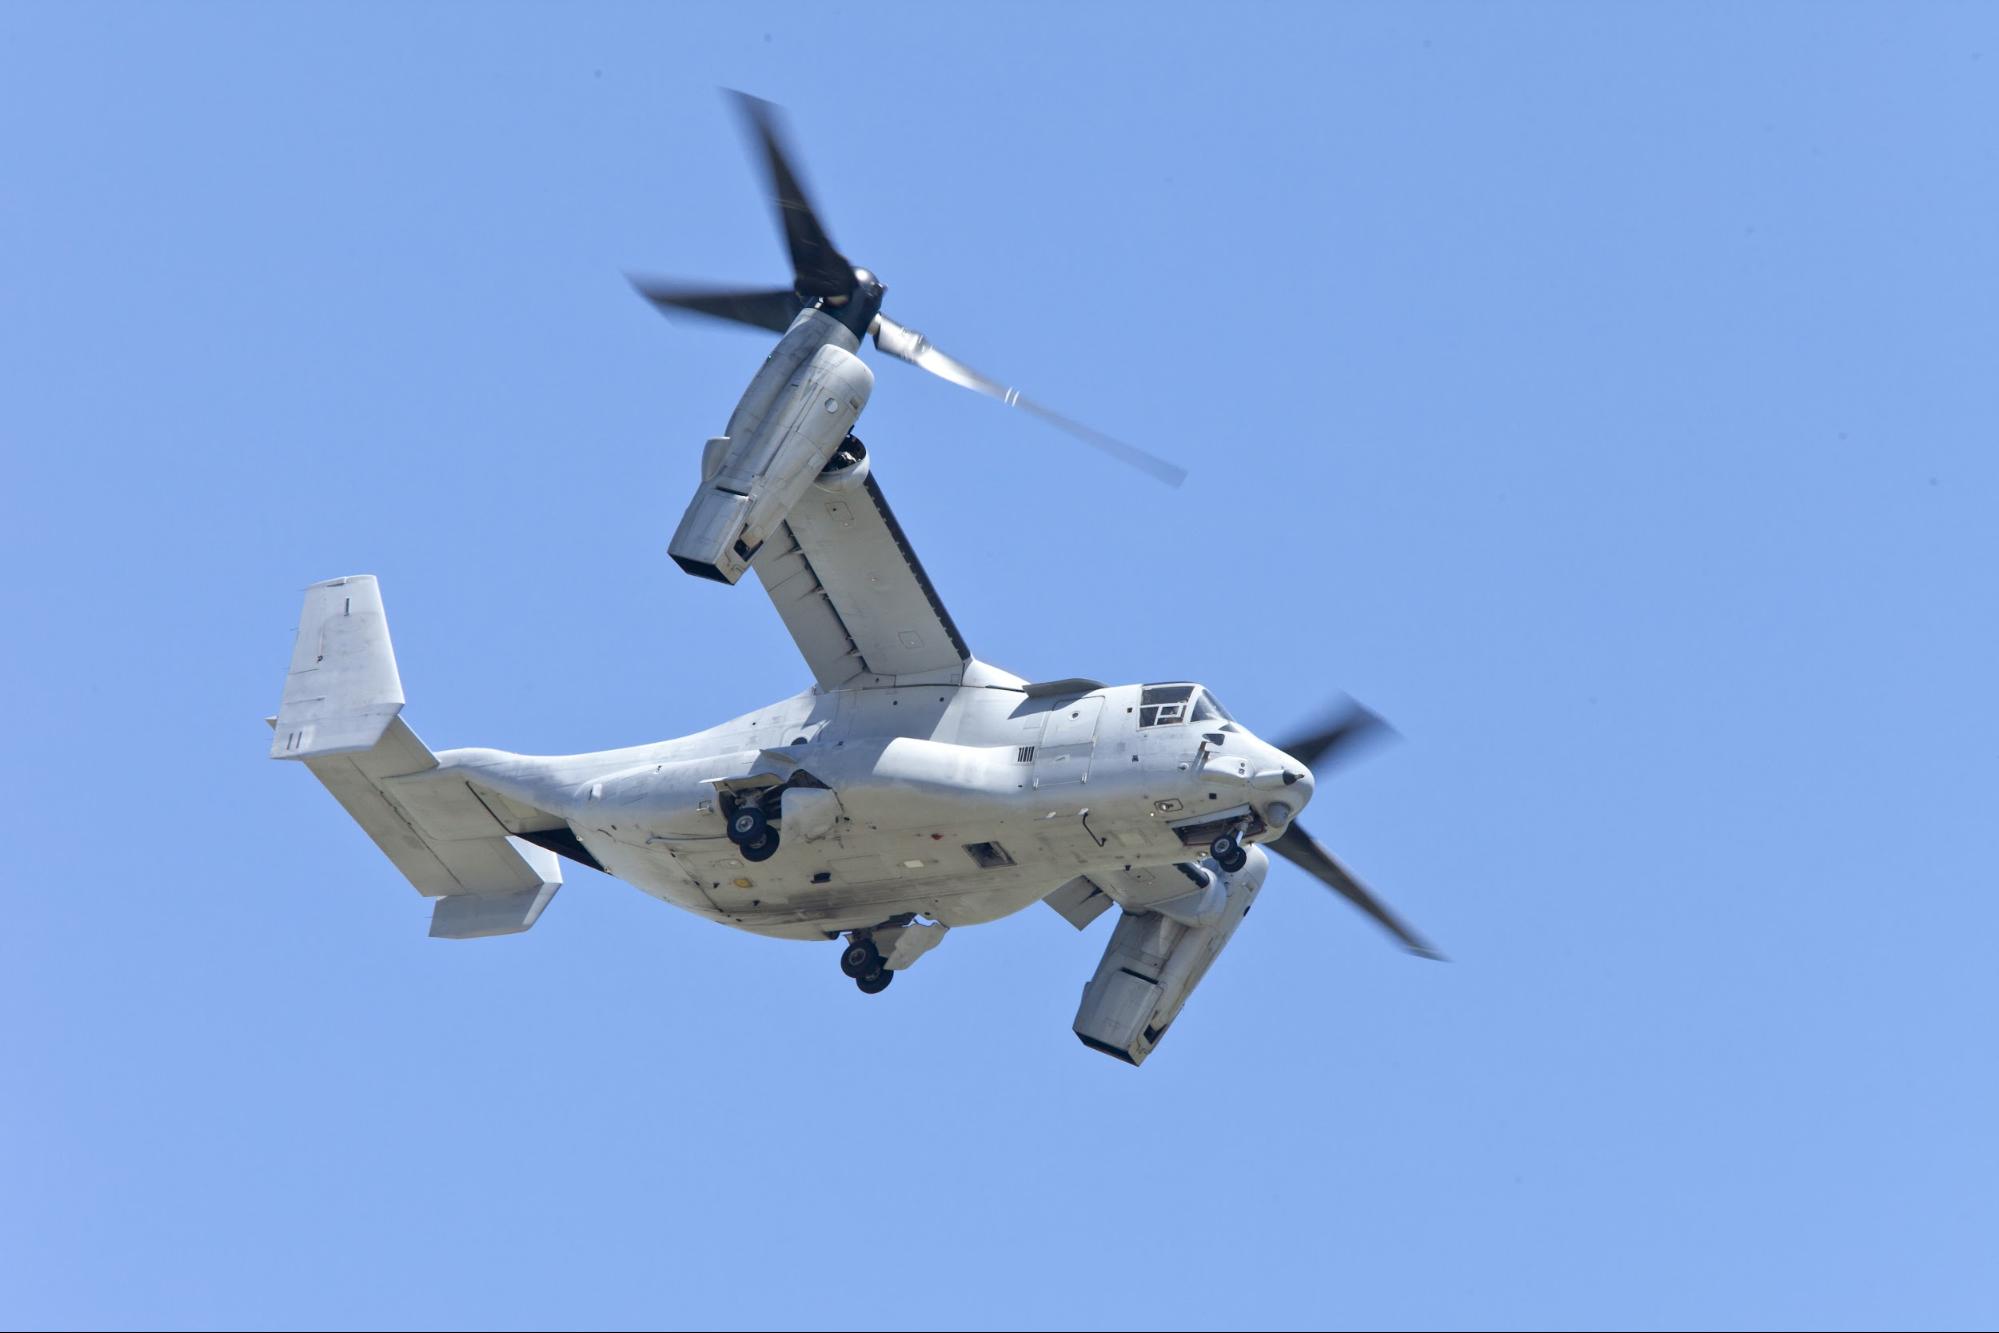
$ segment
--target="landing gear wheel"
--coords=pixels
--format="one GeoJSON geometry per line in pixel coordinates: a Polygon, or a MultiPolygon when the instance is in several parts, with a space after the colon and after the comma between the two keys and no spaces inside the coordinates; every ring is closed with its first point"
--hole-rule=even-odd
{"type": "Polygon", "coordinates": [[[888,988],[892,981],[894,973],[884,968],[867,973],[855,979],[857,986],[862,993],[870,995],[878,994],[888,988]]]}
{"type": "Polygon", "coordinates": [[[871,972],[882,969],[882,958],[872,941],[858,940],[849,944],[843,951],[840,962],[841,969],[846,976],[857,981],[871,972]]]}
{"type": "Polygon", "coordinates": [[[1234,874],[1247,864],[1247,855],[1235,833],[1230,831],[1217,837],[1210,843],[1210,853],[1225,873],[1234,874]]]}
{"type": "Polygon", "coordinates": [[[768,835],[768,818],[760,807],[752,805],[743,805],[738,808],[731,819],[728,829],[728,837],[740,846],[746,847],[762,841],[768,835]]]}
{"type": "Polygon", "coordinates": [[[766,831],[760,840],[753,843],[740,844],[739,849],[744,859],[750,862],[762,862],[774,855],[779,846],[780,838],[776,831],[766,831]]]}

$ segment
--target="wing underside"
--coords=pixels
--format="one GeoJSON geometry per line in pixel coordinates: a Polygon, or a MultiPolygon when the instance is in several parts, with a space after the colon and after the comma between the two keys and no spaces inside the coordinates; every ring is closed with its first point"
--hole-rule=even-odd
{"type": "Polygon", "coordinates": [[[872,475],[858,488],[839,494],[812,487],[760,550],[751,564],[823,690],[846,686],[863,677],[935,676],[961,671],[971,656],[872,475]]]}

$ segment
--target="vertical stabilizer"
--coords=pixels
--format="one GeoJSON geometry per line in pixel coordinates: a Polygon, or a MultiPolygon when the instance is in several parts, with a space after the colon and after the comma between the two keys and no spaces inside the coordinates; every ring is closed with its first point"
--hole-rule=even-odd
{"type": "Polygon", "coordinates": [[[311,586],[307,592],[271,749],[272,758],[299,759],[369,751],[380,741],[405,702],[377,582],[371,574],[325,581],[311,586]]]}

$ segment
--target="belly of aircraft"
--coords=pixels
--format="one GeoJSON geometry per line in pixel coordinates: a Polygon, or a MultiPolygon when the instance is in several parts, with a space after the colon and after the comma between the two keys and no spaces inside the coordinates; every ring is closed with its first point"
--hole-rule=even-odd
{"type": "Polygon", "coordinates": [[[862,849],[833,838],[795,848],[786,845],[770,862],[747,862],[726,838],[658,840],[643,848],[604,838],[590,848],[611,874],[666,902],[719,923],[781,938],[824,939],[846,930],[870,927],[903,913],[917,913],[951,926],[978,924],[1004,917],[1036,902],[1082,869],[1017,864],[983,869],[974,866],[958,844],[884,851],[862,849]],[[952,863],[952,856],[971,867],[970,872],[952,863]]]}

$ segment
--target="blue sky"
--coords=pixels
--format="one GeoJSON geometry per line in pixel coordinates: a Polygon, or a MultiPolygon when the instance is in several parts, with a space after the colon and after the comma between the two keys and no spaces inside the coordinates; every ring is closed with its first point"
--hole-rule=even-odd
{"type": "Polygon", "coordinates": [[[0,551],[10,568],[5,795],[15,831],[0,960],[0,1323],[195,1326],[1989,1326],[1999,1312],[1994,963],[1999,711],[1994,695],[1999,14],[1987,6],[1716,5],[275,7],[12,5],[0,9],[0,551]],[[901,518],[974,651],[1030,678],[1203,679],[1255,730],[1278,737],[1348,690],[1392,718],[1407,741],[1320,785],[1313,827],[1455,960],[1418,963],[1287,868],[1143,1071],[1084,1051],[1068,1024],[1103,943],[1041,909],[954,936],[882,998],[859,997],[821,949],[722,931],[581,870],[530,935],[467,945],[425,939],[425,905],[306,774],[263,758],[303,585],[355,571],[381,576],[416,728],[431,743],[567,752],[685,733],[799,689],[809,678],[762,596],[687,579],[664,556],[699,456],[765,349],[755,335],[665,323],[627,290],[620,270],[775,280],[782,256],[718,84],[784,102],[834,238],[889,282],[888,309],[964,358],[1195,471],[1171,493],[1018,416],[899,366],[884,367],[863,430],[901,518]]]}

